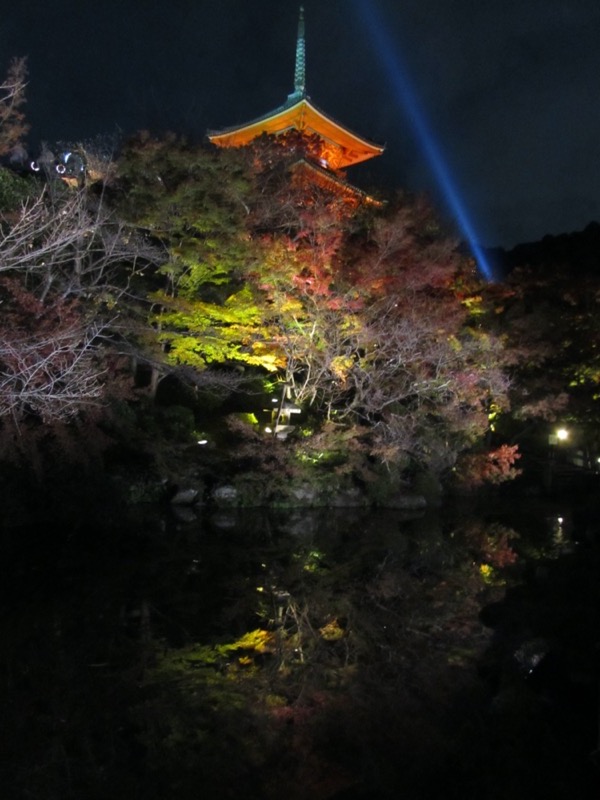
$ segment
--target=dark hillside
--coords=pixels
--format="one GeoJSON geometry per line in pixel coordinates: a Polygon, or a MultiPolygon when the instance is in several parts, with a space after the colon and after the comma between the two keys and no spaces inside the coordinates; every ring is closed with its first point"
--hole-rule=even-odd
{"type": "Polygon", "coordinates": [[[497,266],[498,274],[505,276],[518,266],[543,267],[567,266],[579,275],[600,272],[600,222],[591,221],[583,230],[555,235],[547,235],[538,241],[522,243],[509,250],[498,248],[489,250],[491,259],[497,266]]]}

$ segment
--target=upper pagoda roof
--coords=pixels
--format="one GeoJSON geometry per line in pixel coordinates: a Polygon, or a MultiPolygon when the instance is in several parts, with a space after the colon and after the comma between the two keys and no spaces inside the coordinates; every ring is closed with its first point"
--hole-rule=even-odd
{"type": "Polygon", "coordinates": [[[293,94],[284,105],[252,121],[219,131],[212,131],[208,134],[211,142],[222,147],[237,147],[246,145],[262,134],[281,134],[291,129],[299,130],[309,135],[315,134],[331,145],[338,156],[332,159],[331,166],[335,169],[342,169],[379,155],[383,152],[384,146],[376,144],[355,134],[319,109],[311,102],[307,95],[304,94],[297,99],[293,94]]]}
{"type": "Polygon", "coordinates": [[[237,147],[246,145],[262,134],[279,135],[293,128],[309,135],[315,134],[325,143],[323,165],[337,171],[379,155],[384,151],[384,146],[377,144],[357,135],[315,106],[307,95],[305,85],[305,47],[303,10],[301,6],[298,30],[294,82],[294,92],[290,94],[283,105],[249,122],[229,127],[219,131],[210,131],[207,135],[213,144],[223,147],[237,147]]]}

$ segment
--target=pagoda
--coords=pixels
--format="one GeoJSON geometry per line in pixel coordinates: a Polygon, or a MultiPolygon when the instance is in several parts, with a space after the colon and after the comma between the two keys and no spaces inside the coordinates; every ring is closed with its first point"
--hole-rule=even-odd
{"type": "Polygon", "coordinates": [[[300,7],[296,52],[294,80],[294,89],[283,105],[264,115],[247,123],[208,133],[209,140],[218,147],[239,147],[246,146],[262,135],[281,136],[293,130],[311,139],[311,147],[299,151],[299,157],[292,167],[293,173],[343,197],[354,205],[363,202],[380,204],[372,198],[346,181],[344,169],[380,155],[384,147],[355,134],[314,105],[307,94],[305,76],[306,71],[304,9],[300,7]]]}

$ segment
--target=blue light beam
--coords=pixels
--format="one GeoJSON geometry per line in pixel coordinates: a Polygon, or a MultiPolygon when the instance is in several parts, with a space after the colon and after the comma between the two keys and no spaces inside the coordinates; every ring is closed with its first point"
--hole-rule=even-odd
{"type": "Polygon", "coordinates": [[[385,25],[372,0],[355,0],[365,24],[374,40],[377,52],[383,64],[421,147],[432,170],[434,176],[449,209],[455,218],[461,231],[468,243],[481,274],[489,281],[493,281],[493,271],[477,239],[475,229],[460,195],[457,185],[451,174],[440,147],[421,107],[406,70],[401,62],[392,40],[386,31],[385,25]]]}

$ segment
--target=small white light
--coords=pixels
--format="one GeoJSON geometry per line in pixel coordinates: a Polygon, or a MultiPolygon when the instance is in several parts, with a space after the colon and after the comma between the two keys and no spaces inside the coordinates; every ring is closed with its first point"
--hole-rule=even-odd
{"type": "Polygon", "coordinates": [[[271,432],[272,434],[272,429],[268,426],[264,428],[265,432],[270,434],[271,432]]]}
{"type": "Polygon", "coordinates": [[[205,445],[209,442],[208,441],[207,439],[200,439],[202,440],[198,440],[197,443],[199,445],[205,445]]]}
{"type": "Polygon", "coordinates": [[[558,518],[557,516],[557,521],[559,525],[562,525],[564,518],[559,516],[558,518]]]}
{"type": "Polygon", "coordinates": [[[556,432],[556,437],[557,437],[559,441],[564,441],[568,439],[569,435],[569,433],[567,429],[563,428],[559,428],[556,432]]]}

